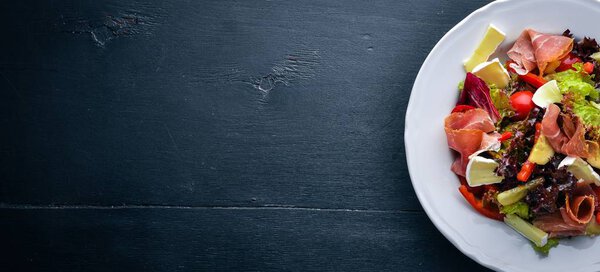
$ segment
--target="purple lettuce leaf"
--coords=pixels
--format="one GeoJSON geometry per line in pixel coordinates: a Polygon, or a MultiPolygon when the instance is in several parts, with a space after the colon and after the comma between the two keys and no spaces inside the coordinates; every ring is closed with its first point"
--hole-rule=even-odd
{"type": "Polygon", "coordinates": [[[464,88],[458,100],[457,105],[468,105],[483,109],[489,114],[494,124],[500,120],[500,115],[493,103],[490,96],[490,89],[483,80],[471,73],[467,73],[466,78],[464,82],[464,88]]]}

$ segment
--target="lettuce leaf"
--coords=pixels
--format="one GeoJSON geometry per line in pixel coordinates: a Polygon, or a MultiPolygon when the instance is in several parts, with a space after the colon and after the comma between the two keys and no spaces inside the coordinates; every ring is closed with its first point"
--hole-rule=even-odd
{"type": "Polygon", "coordinates": [[[521,201],[510,205],[504,206],[500,209],[500,212],[504,214],[515,214],[520,217],[524,219],[530,219],[529,206],[525,203],[521,201]]]}
{"type": "Polygon", "coordinates": [[[594,106],[591,101],[584,100],[580,100],[573,103],[573,113],[580,117],[582,119],[583,123],[589,126],[596,127],[600,127],[600,109],[594,106]]]}
{"type": "Polygon", "coordinates": [[[532,243],[531,244],[535,251],[536,251],[544,255],[550,254],[549,253],[550,249],[559,245],[559,240],[555,238],[549,238],[545,246],[540,247],[532,243]]]}
{"type": "Polygon", "coordinates": [[[564,95],[563,102],[567,107],[571,111],[580,118],[586,126],[596,127],[600,127],[600,109],[592,102],[600,99],[600,92],[594,87],[594,83],[591,76],[581,70],[583,69],[581,62],[572,65],[576,70],[568,70],[551,75],[548,77],[557,80],[559,88],[564,95]]]}
{"type": "Polygon", "coordinates": [[[494,86],[490,86],[490,95],[492,102],[498,111],[500,115],[501,118],[510,117],[514,116],[514,111],[510,104],[510,99],[508,95],[503,89],[499,89],[494,86]]]}
{"type": "Polygon", "coordinates": [[[572,66],[577,70],[571,70],[571,69],[551,75],[548,78],[555,79],[558,83],[559,88],[563,94],[569,92],[573,92],[578,96],[585,97],[589,97],[593,100],[597,100],[600,95],[598,91],[594,87],[594,82],[589,74],[582,72],[583,68],[581,63],[577,63],[572,66]]]}
{"type": "Polygon", "coordinates": [[[486,83],[481,79],[475,75],[471,73],[467,73],[464,83],[464,89],[461,93],[457,105],[470,105],[475,107],[484,109],[490,116],[490,117],[494,123],[498,122],[500,119],[500,115],[498,111],[494,105],[490,97],[490,90],[486,83]]]}

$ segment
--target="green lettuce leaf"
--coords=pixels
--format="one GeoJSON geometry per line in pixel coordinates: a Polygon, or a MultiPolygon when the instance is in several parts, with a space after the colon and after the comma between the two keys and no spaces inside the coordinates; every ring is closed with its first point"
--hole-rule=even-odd
{"type": "Polygon", "coordinates": [[[582,119],[583,123],[589,126],[596,127],[600,127],[600,109],[594,106],[591,101],[584,100],[580,100],[573,103],[573,112],[582,119]]]}
{"type": "Polygon", "coordinates": [[[549,252],[551,248],[555,247],[559,244],[559,240],[555,238],[549,238],[545,246],[540,247],[531,242],[531,244],[535,251],[536,251],[544,255],[547,255],[549,252]]]}
{"type": "Polygon", "coordinates": [[[599,99],[600,93],[594,86],[594,83],[591,76],[582,71],[582,63],[577,63],[572,66],[576,69],[574,70],[568,70],[551,75],[547,77],[557,80],[559,88],[564,95],[563,102],[567,107],[571,111],[580,118],[586,126],[596,127],[600,127],[600,109],[592,102],[599,99]]]}
{"type": "Polygon", "coordinates": [[[521,201],[510,205],[504,206],[500,209],[500,212],[504,214],[514,214],[524,219],[529,219],[530,217],[529,208],[527,204],[521,201]]]}
{"type": "Polygon", "coordinates": [[[570,92],[577,94],[577,96],[585,97],[589,97],[593,100],[597,100],[600,96],[599,92],[594,87],[594,82],[590,75],[582,71],[582,63],[577,63],[572,66],[577,70],[571,70],[571,69],[548,76],[551,79],[555,79],[558,83],[559,88],[563,94],[570,92]]]}
{"type": "Polygon", "coordinates": [[[500,115],[501,118],[508,117],[510,117],[514,115],[514,111],[510,104],[510,100],[508,94],[502,89],[498,89],[494,85],[490,86],[490,95],[492,102],[498,111],[500,115]]]}

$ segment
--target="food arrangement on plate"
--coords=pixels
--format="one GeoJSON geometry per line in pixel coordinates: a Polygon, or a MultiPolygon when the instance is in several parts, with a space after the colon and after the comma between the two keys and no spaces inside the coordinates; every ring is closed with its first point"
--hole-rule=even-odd
{"type": "Polygon", "coordinates": [[[587,37],[577,40],[569,30],[557,34],[541,33],[533,29],[525,29],[505,55],[489,60],[506,36],[500,29],[490,25],[476,50],[464,63],[466,74],[464,81],[458,84],[458,103],[444,121],[448,146],[458,155],[451,168],[461,181],[459,191],[469,204],[483,216],[504,222],[531,241],[534,249],[544,254],[559,243],[560,238],[600,234],[600,97],[600,47],[595,39],[587,37]]]}

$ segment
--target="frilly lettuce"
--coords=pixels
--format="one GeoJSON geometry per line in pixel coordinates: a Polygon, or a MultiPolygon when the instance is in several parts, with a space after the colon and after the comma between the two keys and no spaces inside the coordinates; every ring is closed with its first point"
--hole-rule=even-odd
{"type": "Polygon", "coordinates": [[[595,127],[600,127],[600,110],[593,101],[599,100],[600,92],[594,87],[594,83],[591,76],[582,71],[582,63],[577,63],[572,65],[576,70],[568,70],[548,76],[548,77],[557,81],[561,93],[565,94],[563,102],[566,105],[571,109],[574,114],[581,118],[581,119],[585,125],[595,127]]]}
{"type": "Polygon", "coordinates": [[[558,83],[559,88],[563,94],[568,92],[572,92],[577,94],[577,96],[585,97],[589,97],[593,100],[597,100],[600,95],[598,91],[594,87],[594,83],[590,75],[582,71],[582,63],[577,63],[572,66],[577,70],[571,70],[571,69],[551,75],[548,78],[555,79],[558,83]]]}
{"type": "Polygon", "coordinates": [[[498,111],[500,115],[501,118],[508,117],[510,117],[514,115],[514,111],[511,106],[510,104],[510,100],[508,94],[503,89],[499,89],[497,88],[492,84],[490,87],[490,95],[492,102],[498,111]]]}
{"type": "Polygon", "coordinates": [[[586,125],[596,127],[600,127],[600,109],[594,106],[590,101],[585,100],[576,101],[573,105],[573,113],[580,117],[586,125]]]}

